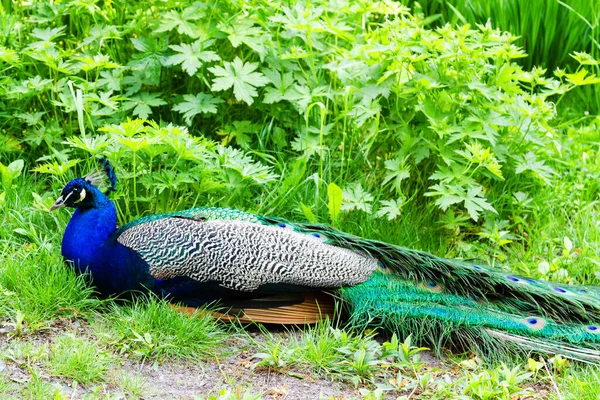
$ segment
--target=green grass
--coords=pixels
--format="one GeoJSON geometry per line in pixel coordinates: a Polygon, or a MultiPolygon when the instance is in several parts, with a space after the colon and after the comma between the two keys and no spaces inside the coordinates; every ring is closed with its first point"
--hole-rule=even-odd
{"type": "Polygon", "coordinates": [[[143,377],[138,375],[134,375],[130,373],[120,373],[113,378],[117,387],[119,387],[128,398],[136,399],[140,399],[145,398],[149,395],[147,388],[147,380],[143,377]]]}
{"type": "MultiPolygon", "coordinates": [[[[561,393],[565,396],[562,398],[593,399],[597,399],[600,395],[600,389],[597,383],[600,378],[600,370],[596,367],[578,366],[564,370],[561,375],[555,378],[559,386],[561,393]]],[[[553,398],[560,399],[558,395],[554,394],[553,398]]]]}
{"type": "Polygon", "coordinates": [[[205,359],[214,357],[222,352],[217,350],[220,343],[225,342],[227,338],[225,328],[214,320],[209,314],[204,315],[200,313],[192,317],[182,314],[171,308],[167,302],[151,298],[138,300],[123,304],[111,304],[106,312],[98,316],[94,329],[102,336],[105,343],[119,353],[144,359],[148,358],[163,361],[173,359],[205,359]]]}
{"type": "Polygon", "coordinates": [[[98,343],[76,338],[71,335],[67,335],[57,337],[51,349],[48,361],[48,366],[49,370],[53,375],[71,379],[85,385],[94,382],[104,381],[109,367],[109,357],[101,348],[98,343]]]}
{"type": "Polygon", "coordinates": [[[51,250],[31,248],[24,244],[4,248],[5,253],[0,258],[4,266],[0,279],[0,287],[3,294],[0,298],[0,305],[15,324],[21,319],[20,325],[25,323],[27,328],[35,330],[44,322],[60,316],[85,316],[98,306],[101,302],[89,297],[93,290],[89,288],[81,277],[76,277],[73,271],[66,269],[61,259],[57,256],[58,246],[51,250]]]}

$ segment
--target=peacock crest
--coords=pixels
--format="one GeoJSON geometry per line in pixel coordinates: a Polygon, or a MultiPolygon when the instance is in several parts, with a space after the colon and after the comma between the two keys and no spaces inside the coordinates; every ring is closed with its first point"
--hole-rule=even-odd
{"type": "Polygon", "coordinates": [[[109,196],[111,193],[116,192],[117,184],[117,177],[114,169],[107,158],[103,157],[97,160],[100,165],[101,170],[92,172],[83,178],[88,183],[99,188],[105,185],[107,188],[104,193],[105,195],[109,196]]]}

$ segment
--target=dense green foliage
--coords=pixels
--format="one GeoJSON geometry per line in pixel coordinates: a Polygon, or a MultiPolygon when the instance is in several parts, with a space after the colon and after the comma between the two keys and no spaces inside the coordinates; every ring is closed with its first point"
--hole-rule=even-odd
{"type": "Polygon", "coordinates": [[[6,38],[1,55],[5,70],[0,86],[5,108],[2,118],[4,152],[25,150],[47,161],[35,170],[61,176],[80,159],[103,153],[124,169],[120,173],[133,182],[125,186],[139,203],[158,197],[173,200],[151,205],[158,209],[189,206],[198,201],[238,205],[248,198],[250,185],[281,181],[268,187],[282,194],[293,191],[306,179],[315,180],[314,209],[304,208],[307,217],[318,211],[323,184],[336,183],[343,188],[343,210],[361,210],[379,217],[397,218],[407,200],[425,208],[435,204],[450,228],[478,221],[486,214],[499,221],[516,218],[514,208],[553,181],[561,166],[554,160],[564,152],[564,131],[573,124],[556,119],[555,101],[575,86],[598,83],[585,68],[596,61],[582,53],[576,57],[581,65],[576,72],[559,74],[557,79],[546,78],[540,70],[524,71],[512,61],[526,55],[513,44],[516,38],[488,26],[427,29],[430,19],[414,17],[396,2],[318,2],[289,5],[219,1],[194,4],[158,1],[143,3],[108,3],[101,7],[93,3],[22,4],[2,13],[6,38]],[[144,127],[141,121],[119,124],[129,117],[159,120],[144,127]],[[192,137],[202,133],[206,139],[191,138],[184,130],[169,123],[190,125],[192,137]],[[226,145],[232,144],[254,154],[255,162],[247,155],[226,145]],[[221,146],[211,141],[221,136],[221,146]]]}
{"type": "Polygon", "coordinates": [[[419,5],[425,14],[430,15],[439,14],[442,22],[481,24],[491,21],[492,26],[519,36],[518,45],[524,48],[529,57],[519,60],[528,70],[536,66],[546,68],[552,73],[556,68],[577,67],[571,58],[572,53],[585,51],[595,56],[600,55],[600,8],[597,2],[585,0],[562,1],[558,0],[533,0],[526,3],[516,0],[475,1],[455,0],[421,0],[411,1],[403,0],[403,4],[419,5]]]}
{"type": "MultiPolygon", "coordinates": [[[[516,0],[472,1],[458,0],[403,0],[402,3],[411,5],[417,10],[422,9],[426,15],[439,17],[433,24],[484,24],[490,21],[492,26],[503,31],[508,31],[520,38],[515,43],[526,51],[528,55],[517,62],[528,70],[535,67],[544,68],[546,76],[552,76],[556,70],[576,71],[580,64],[576,52],[587,52],[597,60],[600,54],[600,5],[597,1],[581,0],[533,0],[526,2],[516,0]]],[[[560,109],[565,113],[569,113],[571,107],[578,110],[584,104],[587,111],[596,114],[600,112],[600,90],[595,85],[578,88],[568,95],[566,100],[567,106],[560,109]]],[[[598,74],[600,70],[599,63],[589,63],[591,70],[598,74]]]]}

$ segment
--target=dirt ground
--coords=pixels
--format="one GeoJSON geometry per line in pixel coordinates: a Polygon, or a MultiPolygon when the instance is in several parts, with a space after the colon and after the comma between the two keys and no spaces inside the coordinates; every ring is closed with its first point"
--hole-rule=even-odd
{"type": "MultiPolygon", "coordinates": [[[[323,399],[360,399],[364,398],[352,384],[315,376],[312,372],[293,369],[289,371],[274,372],[266,368],[253,368],[257,360],[252,357],[258,350],[252,347],[225,357],[199,361],[188,360],[158,363],[151,360],[137,360],[114,354],[114,364],[109,371],[105,382],[89,384],[84,386],[70,380],[49,375],[41,360],[30,360],[15,356],[9,350],[12,341],[29,342],[35,347],[49,349],[55,337],[67,330],[79,336],[88,336],[87,326],[76,321],[71,321],[25,338],[15,338],[5,329],[0,329],[0,380],[8,383],[8,392],[1,393],[0,398],[13,399],[23,398],[20,390],[36,378],[31,375],[30,365],[42,381],[60,389],[63,399],[121,399],[125,398],[160,399],[202,399],[212,395],[218,396],[219,390],[225,388],[234,394],[233,398],[242,399],[246,391],[256,396],[262,393],[264,399],[314,400],[323,399]],[[123,377],[136,384],[138,396],[123,392],[123,377]]],[[[444,375],[453,380],[457,378],[456,369],[441,362],[431,351],[421,351],[421,360],[426,363],[428,369],[435,368],[438,374],[444,375]]],[[[533,387],[536,394],[533,398],[546,399],[550,392],[548,387],[533,387]]],[[[240,349],[239,338],[231,337],[223,346],[240,349]]],[[[260,341],[264,338],[259,332],[249,332],[255,339],[260,341]]],[[[396,398],[399,394],[390,392],[390,398],[396,398]]],[[[286,334],[301,334],[297,331],[286,334]]]]}

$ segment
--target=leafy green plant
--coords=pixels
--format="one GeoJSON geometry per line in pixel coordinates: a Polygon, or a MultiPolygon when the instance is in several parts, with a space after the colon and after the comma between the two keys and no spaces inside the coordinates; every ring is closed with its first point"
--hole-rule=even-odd
{"type": "MultiPolygon", "coordinates": [[[[316,177],[315,205],[319,204],[319,186],[332,183],[344,188],[342,211],[374,213],[377,217],[397,220],[408,198],[427,206],[432,202],[445,215],[459,218],[465,213],[475,224],[488,214],[498,214],[500,221],[511,217],[505,210],[517,200],[509,193],[500,196],[501,189],[519,184],[535,187],[551,184],[556,172],[554,139],[561,129],[552,122],[557,113],[552,101],[577,87],[598,82],[589,69],[595,67],[593,56],[576,53],[577,71],[558,73],[556,79],[546,77],[538,67],[526,72],[512,62],[525,56],[513,36],[494,29],[491,25],[427,28],[431,21],[414,15],[397,3],[383,2],[342,7],[324,1],[277,6],[264,1],[254,4],[214,0],[209,5],[154,1],[127,24],[106,26],[96,22],[97,14],[123,21],[129,10],[110,4],[93,11],[61,3],[49,5],[42,27],[19,26],[19,36],[9,29],[3,60],[14,74],[0,84],[0,90],[9,100],[29,105],[16,114],[6,114],[6,137],[15,138],[25,124],[26,128],[22,144],[48,158],[37,171],[59,174],[84,154],[105,155],[133,168],[124,193],[133,192],[136,213],[141,213],[150,199],[160,199],[152,212],[182,207],[181,194],[191,190],[204,192],[209,200],[236,204],[250,185],[275,184],[277,176],[268,166],[283,163],[272,156],[271,146],[288,152],[286,161],[303,159],[307,165],[300,178],[316,177]],[[243,147],[262,160],[259,164],[233,148],[220,148],[199,134],[243,147]],[[131,116],[166,121],[162,123],[119,122],[131,116]],[[192,138],[181,140],[182,129],[168,122],[190,125],[192,138]]],[[[27,16],[42,12],[36,5],[19,4],[12,11],[27,16]]]]}
{"type": "Polygon", "coordinates": [[[522,372],[518,366],[511,369],[507,365],[502,365],[493,370],[486,370],[480,373],[473,373],[461,379],[465,383],[464,394],[469,395],[477,399],[509,399],[515,396],[525,395],[530,394],[530,391],[521,389],[520,384],[532,375],[528,372],[522,372]]]}
{"type": "MultiPolygon", "coordinates": [[[[208,140],[194,137],[189,134],[187,128],[170,125],[162,126],[152,122],[136,119],[117,125],[111,125],[99,129],[107,134],[99,137],[83,137],[77,136],[67,139],[66,143],[79,154],[89,160],[85,164],[91,169],[96,168],[89,156],[103,154],[112,160],[119,160],[119,165],[129,165],[131,169],[119,168],[119,194],[126,198],[132,198],[135,212],[139,214],[141,209],[149,209],[147,205],[140,209],[140,204],[152,203],[150,211],[155,212],[165,211],[194,206],[200,194],[228,196],[232,201],[248,191],[251,186],[261,185],[273,181],[277,177],[268,166],[254,160],[242,151],[229,147],[224,147],[208,140]],[[190,200],[184,196],[192,191],[196,192],[190,200]]],[[[64,163],[47,162],[36,167],[35,171],[49,174],[63,182],[67,170],[79,163],[80,159],[72,159],[64,163]]],[[[122,214],[131,215],[130,202],[126,200],[122,214]]]]}
{"type": "Polygon", "coordinates": [[[0,175],[2,184],[4,188],[11,188],[13,181],[20,176],[23,170],[24,165],[24,161],[21,159],[17,159],[19,160],[14,161],[7,166],[0,163],[0,175]]]}
{"type": "Polygon", "coordinates": [[[286,366],[289,361],[294,353],[295,349],[290,349],[282,346],[281,342],[277,342],[266,346],[266,351],[257,353],[252,356],[260,361],[254,364],[253,368],[262,366],[279,370],[286,366]]]}
{"type": "Polygon", "coordinates": [[[598,51],[598,39],[600,32],[598,28],[598,9],[596,3],[584,1],[535,0],[526,7],[520,7],[518,2],[513,0],[497,0],[485,2],[470,2],[462,0],[434,1],[418,1],[426,15],[441,13],[442,20],[454,23],[484,24],[488,19],[492,21],[493,26],[520,36],[518,44],[524,47],[529,57],[520,61],[529,69],[535,66],[542,66],[552,71],[559,66],[563,66],[569,62],[569,55],[576,51],[598,51]]]}

